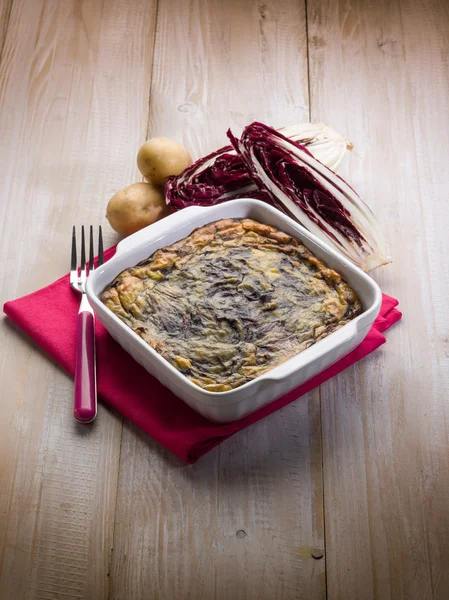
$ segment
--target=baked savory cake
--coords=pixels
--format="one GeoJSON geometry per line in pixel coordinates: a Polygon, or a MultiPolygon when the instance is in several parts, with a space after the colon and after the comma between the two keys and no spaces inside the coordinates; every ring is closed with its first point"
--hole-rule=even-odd
{"type": "Polygon", "coordinates": [[[292,357],[345,324],[361,312],[361,305],[356,295],[340,275],[315,257],[302,243],[283,232],[250,219],[224,219],[196,229],[192,234],[172,245],[159,250],[146,260],[122,272],[101,295],[102,302],[155,350],[195,384],[211,392],[229,391],[253,379],[292,357]]]}

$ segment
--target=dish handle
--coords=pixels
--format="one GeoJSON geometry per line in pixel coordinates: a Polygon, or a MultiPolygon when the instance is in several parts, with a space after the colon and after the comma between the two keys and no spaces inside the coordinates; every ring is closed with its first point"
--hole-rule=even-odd
{"type": "Polygon", "coordinates": [[[179,210],[156,222],[142,229],[120,241],[117,246],[115,256],[121,255],[124,252],[131,248],[134,248],[147,240],[151,229],[151,236],[163,234],[168,230],[171,230],[178,225],[185,224],[189,218],[205,210],[210,207],[203,207],[193,206],[179,210]]]}

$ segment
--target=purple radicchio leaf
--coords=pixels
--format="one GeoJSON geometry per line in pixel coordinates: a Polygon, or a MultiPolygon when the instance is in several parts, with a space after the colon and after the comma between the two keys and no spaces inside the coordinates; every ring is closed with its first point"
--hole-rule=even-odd
{"type": "Polygon", "coordinates": [[[376,220],[371,210],[347,183],[319,161],[302,145],[286,137],[276,130],[262,123],[254,122],[245,128],[239,141],[229,130],[228,135],[235,150],[240,154],[256,184],[269,195],[273,204],[291,216],[329,245],[341,252],[366,271],[390,262],[384,251],[384,243],[376,220]]]}
{"type": "Polygon", "coordinates": [[[226,146],[204,157],[199,159],[177,176],[170,177],[164,187],[167,204],[171,205],[174,209],[179,209],[194,205],[199,206],[211,206],[226,201],[242,197],[249,197],[264,200],[269,200],[268,194],[258,188],[248,173],[246,166],[240,155],[235,152],[231,146],[226,146]]]}

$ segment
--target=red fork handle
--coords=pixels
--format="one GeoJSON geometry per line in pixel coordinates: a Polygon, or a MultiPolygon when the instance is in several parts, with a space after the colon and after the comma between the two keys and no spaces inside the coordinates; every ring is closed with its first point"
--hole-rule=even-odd
{"type": "Polygon", "coordinates": [[[81,423],[87,423],[91,422],[95,419],[97,411],[96,381],[95,370],[95,327],[94,316],[88,311],[83,311],[78,314],[77,321],[76,356],[76,360],[74,390],[74,416],[77,421],[81,423]]]}

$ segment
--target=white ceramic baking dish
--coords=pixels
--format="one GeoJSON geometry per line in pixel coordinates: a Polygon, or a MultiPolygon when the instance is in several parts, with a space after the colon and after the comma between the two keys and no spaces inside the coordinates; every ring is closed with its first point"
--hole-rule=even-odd
{"type": "MultiPolygon", "coordinates": [[[[239,419],[267,404],[302,384],[340,359],[362,342],[378,313],[381,305],[381,291],[375,282],[358,268],[292,219],[269,205],[253,199],[239,199],[208,208],[191,207],[175,213],[119,242],[115,256],[92,274],[87,281],[87,294],[96,316],[117,342],[139,363],[165,386],[200,414],[215,422],[227,422],[239,419]],[[126,325],[99,300],[99,296],[106,286],[123,270],[145,259],[157,250],[189,235],[194,229],[216,220],[229,217],[240,218],[248,217],[263,223],[271,225],[299,239],[318,257],[342,275],[359,296],[364,311],[352,321],[309,348],[255,379],[233,390],[226,392],[209,392],[195,385],[155,351],[126,325]]],[[[151,390],[147,399],[151,402],[151,390]]]]}

